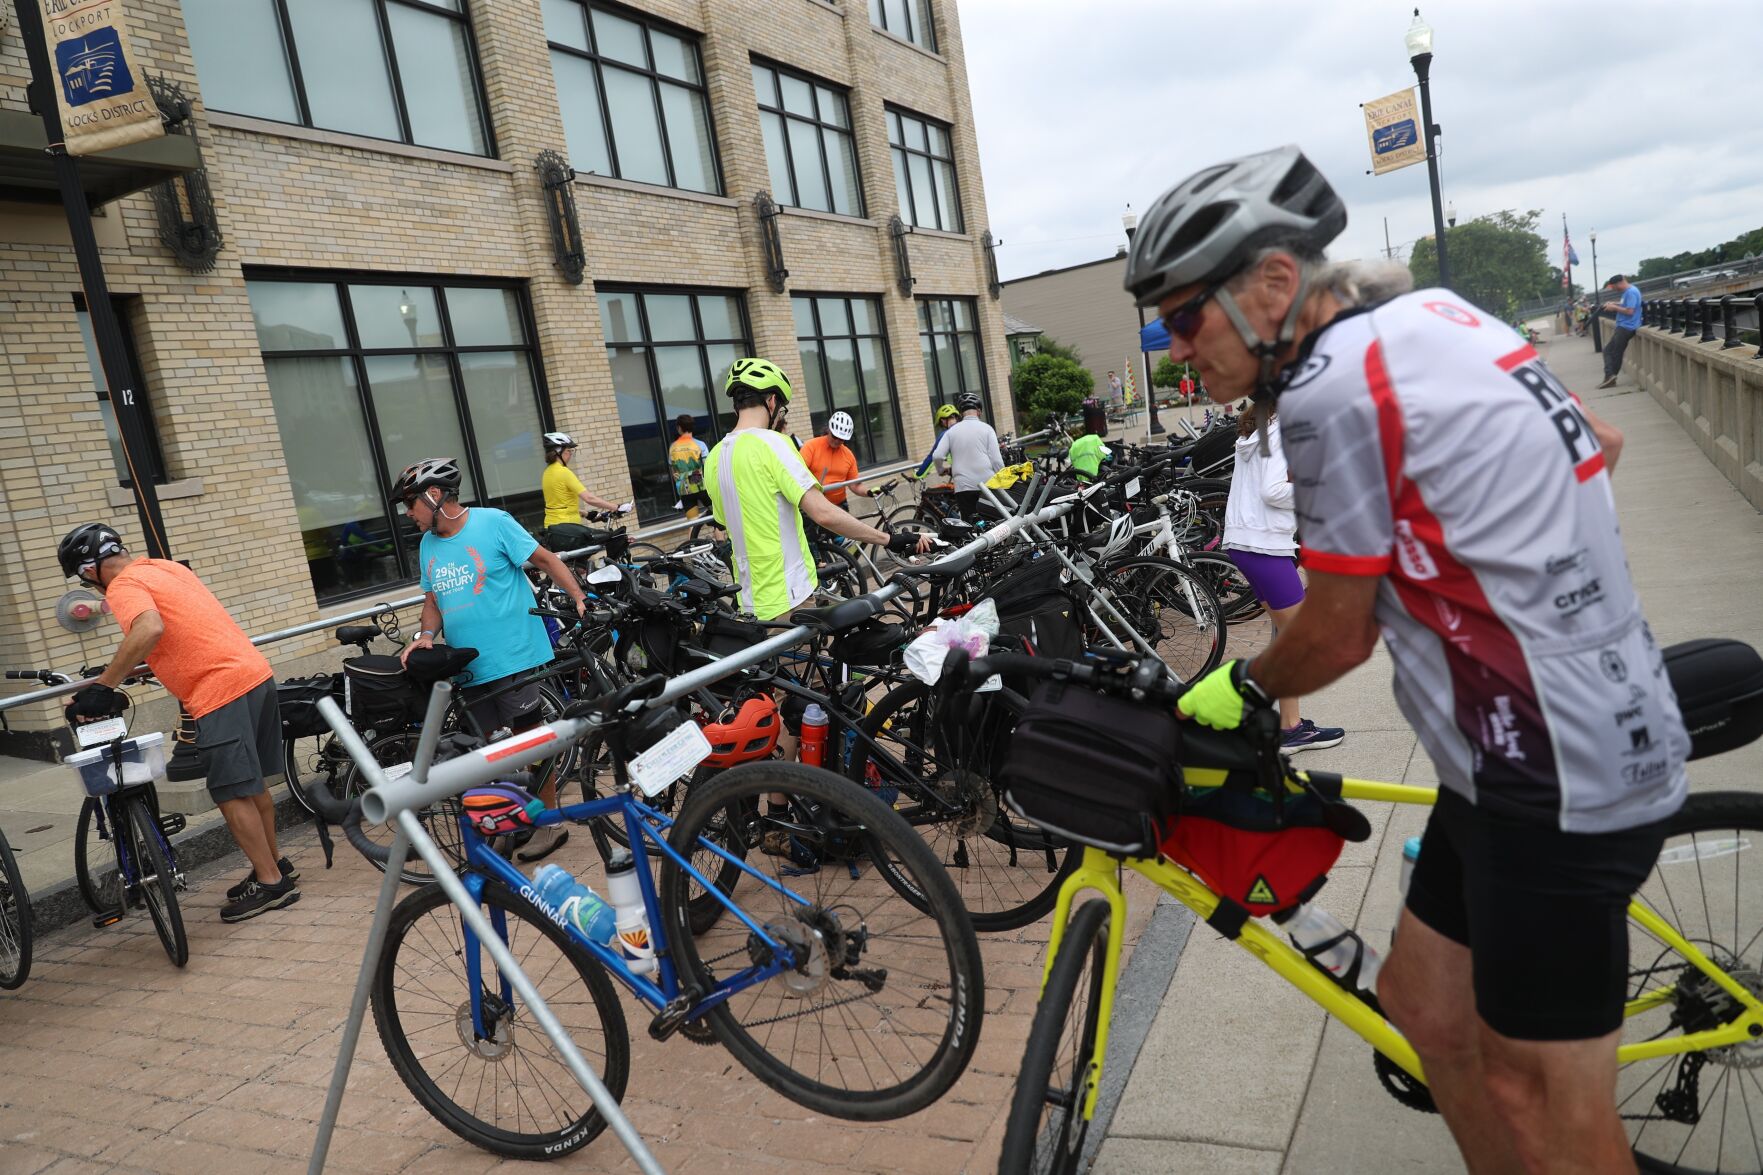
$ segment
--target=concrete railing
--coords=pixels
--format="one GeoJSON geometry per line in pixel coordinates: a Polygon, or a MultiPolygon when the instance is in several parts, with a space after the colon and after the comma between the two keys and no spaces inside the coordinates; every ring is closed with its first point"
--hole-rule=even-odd
{"type": "Polygon", "coordinates": [[[1731,348],[1653,327],[1643,327],[1632,341],[1624,359],[1642,387],[1670,411],[1717,468],[1757,508],[1763,511],[1763,359],[1751,347],[1731,348]]]}

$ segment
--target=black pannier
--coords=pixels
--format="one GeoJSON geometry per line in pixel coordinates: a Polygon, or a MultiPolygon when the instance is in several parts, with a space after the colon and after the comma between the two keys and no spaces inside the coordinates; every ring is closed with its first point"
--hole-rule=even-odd
{"type": "Polygon", "coordinates": [[[368,654],[344,660],[344,674],[348,715],[358,729],[387,730],[407,725],[420,715],[424,699],[418,688],[405,672],[397,655],[368,654]]]}
{"type": "Polygon", "coordinates": [[[1665,667],[1691,740],[1691,760],[1739,748],[1763,736],[1763,656],[1744,642],[1725,639],[1697,639],[1662,649],[1665,667]]]}
{"type": "Polygon", "coordinates": [[[1180,732],[1172,708],[1141,704],[1054,681],[1039,687],[1017,724],[1002,771],[1006,803],[1022,817],[1072,840],[1128,856],[1152,856],[1169,822],[1179,814],[1182,778],[1179,760],[1180,732]]]}
{"type": "Polygon", "coordinates": [[[317,703],[328,696],[342,703],[344,695],[343,676],[338,672],[282,680],[277,684],[276,693],[283,740],[323,735],[330,729],[318,710],[317,703]]]}
{"type": "Polygon", "coordinates": [[[998,610],[1000,632],[1025,639],[1033,654],[1046,657],[1075,659],[1082,654],[1084,645],[1081,626],[1078,620],[1079,607],[1060,579],[1062,564],[1055,558],[1043,558],[1011,573],[988,591],[998,610]]]}

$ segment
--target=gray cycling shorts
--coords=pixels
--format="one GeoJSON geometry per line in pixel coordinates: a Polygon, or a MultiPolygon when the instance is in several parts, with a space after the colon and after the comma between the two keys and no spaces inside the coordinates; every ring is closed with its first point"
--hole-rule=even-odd
{"type": "Polygon", "coordinates": [[[282,770],[283,745],[275,683],[273,677],[233,701],[195,720],[195,745],[203,763],[210,795],[217,804],[265,793],[265,773],[279,774],[282,770]]]}

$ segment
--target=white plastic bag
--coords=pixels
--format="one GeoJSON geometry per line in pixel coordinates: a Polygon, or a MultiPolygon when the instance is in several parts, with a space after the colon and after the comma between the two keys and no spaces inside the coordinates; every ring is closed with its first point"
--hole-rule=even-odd
{"type": "MultiPolygon", "coordinates": [[[[904,660],[909,671],[926,684],[935,684],[940,677],[946,655],[951,649],[960,648],[971,658],[983,657],[989,649],[989,640],[999,632],[999,623],[995,602],[988,597],[962,616],[951,620],[939,619],[905,648],[904,660]]],[[[995,675],[978,688],[982,691],[1000,688],[1001,682],[995,675]]]]}

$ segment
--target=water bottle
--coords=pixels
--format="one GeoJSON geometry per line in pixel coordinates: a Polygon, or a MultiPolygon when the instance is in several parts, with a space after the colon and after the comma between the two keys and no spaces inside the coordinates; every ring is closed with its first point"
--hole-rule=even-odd
{"type": "Polygon", "coordinates": [[[1412,875],[1420,852],[1421,838],[1419,836],[1407,838],[1403,846],[1402,859],[1399,878],[1399,889],[1404,899],[1408,892],[1412,875]]]}
{"type": "Polygon", "coordinates": [[[1274,916],[1295,944],[1318,966],[1343,986],[1356,991],[1362,996],[1375,996],[1375,982],[1383,960],[1372,947],[1325,909],[1311,903],[1303,903],[1289,911],[1274,916]],[[1358,973],[1349,981],[1356,962],[1358,973]]]}
{"type": "Polygon", "coordinates": [[[543,865],[534,875],[531,884],[532,896],[549,908],[547,912],[573,926],[591,941],[611,946],[617,936],[615,911],[589,888],[555,863],[543,865]]]}
{"type": "Polygon", "coordinates": [[[616,938],[628,968],[633,974],[648,975],[656,970],[656,960],[647,911],[633,859],[629,853],[619,852],[607,865],[608,894],[615,912],[616,938]]]}
{"type": "Polygon", "coordinates": [[[808,705],[802,717],[799,753],[799,762],[816,767],[823,767],[829,724],[827,712],[816,702],[808,705]]]}

